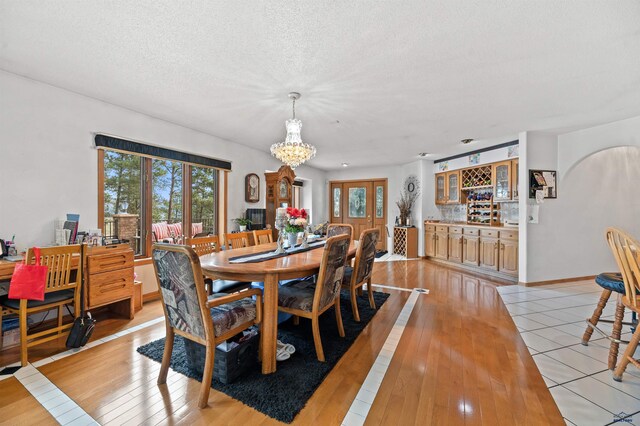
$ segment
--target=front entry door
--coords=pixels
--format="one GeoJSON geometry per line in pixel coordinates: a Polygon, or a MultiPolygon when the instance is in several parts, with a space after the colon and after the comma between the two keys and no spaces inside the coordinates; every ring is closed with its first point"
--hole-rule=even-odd
{"type": "Polygon", "coordinates": [[[363,180],[361,181],[331,181],[329,198],[330,212],[330,222],[351,224],[354,228],[354,239],[358,239],[362,231],[372,228],[378,228],[380,232],[379,242],[377,246],[377,250],[385,250],[387,238],[386,231],[386,211],[387,207],[386,198],[387,180],[363,180]]]}

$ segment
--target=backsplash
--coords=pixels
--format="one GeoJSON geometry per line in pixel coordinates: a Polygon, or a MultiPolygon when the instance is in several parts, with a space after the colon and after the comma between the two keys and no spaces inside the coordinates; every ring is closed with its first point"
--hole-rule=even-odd
{"type": "MultiPolygon", "coordinates": [[[[451,205],[438,205],[437,207],[440,212],[442,220],[446,222],[466,222],[467,207],[466,204],[453,204],[451,205]]],[[[504,202],[500,203],[500,219],[502,224],[506,220],[514,221],[517,222],[519,217],[519,212],[518,201],[512,202],[504,202]]]]}

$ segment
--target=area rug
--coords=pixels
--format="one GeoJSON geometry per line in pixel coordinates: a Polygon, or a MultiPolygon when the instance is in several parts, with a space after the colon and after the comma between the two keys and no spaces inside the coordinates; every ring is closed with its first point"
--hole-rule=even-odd
{"type": "MultiPolygon", "coordinates": [[[[224,384],[214,378],[212,382],[212,387],[281,422],[290,424],[338,361],[350,347],[377,311],[370,308],[366,292],[362,297],[358,297],[358,306],[361,319],[360,324],[353,319],[348,291],[343,290],[341,294],[341,311],[346,338],[339,338],[333,307],[320,317],[320,329],[326,362],[317,361],[312,335],[311,321],[301,318],[299,326],[293,326],[291,319],[279,325],[278,337],[281,341],[294,345],[296,351],[288,361],[278,362],[277,373],[262,376],[259,362],[247,373],[230,384],[224,384]]],[[[176,335],[171,363],[171,369],[201,382],[201,376],[194,373],[187,366],[183,339],[176,335]]],[[[137,348],[138,352],[156,361],[161,362],[165,340],[163,338],[137,348]]],[[[386,302],[389,294],[374,291],[374,299],[378,309],[386,302]]]]}

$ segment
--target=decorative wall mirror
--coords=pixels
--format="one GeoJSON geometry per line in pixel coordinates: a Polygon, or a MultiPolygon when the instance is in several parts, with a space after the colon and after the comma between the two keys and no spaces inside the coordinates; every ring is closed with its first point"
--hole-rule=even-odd
{"type": "Polygon", "coordinates": [[[254,173],[246,174],[245,181],[245,201],[247,202],[254,203],[259,202],[260,196],[260,180],[258,175],[254,173]]]}

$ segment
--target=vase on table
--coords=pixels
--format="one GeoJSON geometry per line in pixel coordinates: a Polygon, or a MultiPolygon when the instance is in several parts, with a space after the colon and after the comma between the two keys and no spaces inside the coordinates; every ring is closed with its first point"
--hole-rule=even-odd
{"type": "Polygon", "coordinates": [[[245,225],[239,225],[239,231],[241,232],[245,232],[247,228],[247,226],[245,225]]]}
{"type": "Polygon", "coordinates": [[[289,243],[289,247],[294,247],[297,242],[298,233],[287,233],[288,243],[289,243]]]}

